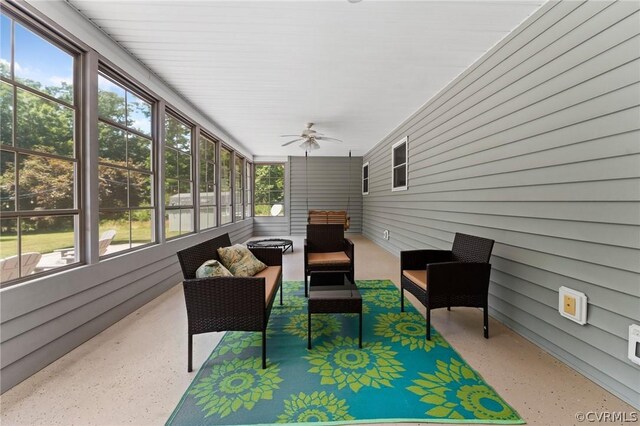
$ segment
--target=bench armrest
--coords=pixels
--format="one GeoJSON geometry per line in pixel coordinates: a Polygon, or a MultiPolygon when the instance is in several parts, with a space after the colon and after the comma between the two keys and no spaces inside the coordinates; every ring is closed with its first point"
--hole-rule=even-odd
{"type": "Polygon", "coordinates": [[[254,256],[264,263],[268,266],[282,266],[283,263],[282,258],[282,250],[279,248],[252,248],[248,249],[254,254],[254,256]]]}
{"type": "Polygon", "coordinates": [[[353,262],[354,259],[354,246],[353,242],[349,239],[345,238],[344,241],[344,251],[347,255],[353,262]]]}
{"type": "Polygon", "coordinates": [[[426,265],[430,263],[444,262],[448,262],[453,259],[451,251],[445,250],[412,250],[401,252],[400,260],[401,270],[420,270],[425,269],[426,265]]]}
{"type": "Polygon", "coordinates": [[[486,294],[488,290],[491,267],[490,263],[479,263],[455,261],[451,262],[433,263],[426,266],[428,289],[429,292],[435,295],[442,294],[486,294]]]}

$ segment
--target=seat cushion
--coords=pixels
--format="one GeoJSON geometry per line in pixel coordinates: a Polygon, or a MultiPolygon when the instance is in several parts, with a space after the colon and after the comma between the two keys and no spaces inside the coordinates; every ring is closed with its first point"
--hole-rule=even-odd
{"type": "Polygon", "coordinates": [[[327,253],[308,253],[308,265],[312,266],[317,265],[329,265],[336,264],[342,265],[351,263],[350,259],[345,252],[329,252],[327,253]]]}
{"type": "Polygon", "coordinates": [[[254,275],[254,277],[261,277],[265,278],[265,292],[266,304],[268,305],[270,301],[277,291],[278,287],[279,280],[281,273],[281,266],[269,266],[261,271],[254,275]]]}
{"type": "Polygon", "coordinates": [[[250,277],[267,268],[267,265],[256,258],[247,247],[239,244],[227,247],[222,247],[217,249],[218,255],[222,263],[234,276],[243,277],[250,277]]]}
{"type": "Polygon", "coordinates": [[[197,278],[216,277],[229,277],[234,275],[223,266],[218,260],[213,259],[205,262],[197,269],[195,274],[197,278]]]}
{"type": "Polygon", "coordinates": [[[424,289],[426,292],[427,284],[426,269],[421,270],[403,270],[402,272],[403,276],[407,278],[417,285],[424,289]]]}

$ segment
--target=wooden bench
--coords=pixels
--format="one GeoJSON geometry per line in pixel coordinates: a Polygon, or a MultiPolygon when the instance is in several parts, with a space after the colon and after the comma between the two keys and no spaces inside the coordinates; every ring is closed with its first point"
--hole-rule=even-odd
{"type": "Polygon", "coordinates": [[[309,210],[308,215],[308,224],[342,224],[345,231],[349,229],[350,223],[350,219],[347,215],[347,211],[336,211],[314,210],[309,210]]]}

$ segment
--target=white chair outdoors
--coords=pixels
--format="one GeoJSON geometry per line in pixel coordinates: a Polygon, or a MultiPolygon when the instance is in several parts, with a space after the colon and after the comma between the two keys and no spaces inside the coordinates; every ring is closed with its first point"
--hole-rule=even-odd
{"type": "MultiPolygon", "coordinates": [[[[116,231],[112,229],[104,232],[101,236],[99,242],[99,256],[103,256],[106,252],[109,246],[116,234],[116,231]]],[[[61,260],[66,263],[73,263],[75,260],[75,248],[67,248],[63,249],[58,249],[54,252],[59,252],[61,256],[61,260]]]]}
{"type": "Polygon", "coordinates": [[[277,216],[281,213],[283,209],[283,205],[281,204],[274,204],[270,210],[270,211],[271,216],[277,216]]]}
{"type": "MultiPolygon", "coordinates": [[[[18,257],[16,254],[15,256],[11,256],[4,259],[0,259],[0,282],[2,282],[14,279],[19,278],[18,257]]],[[[33,273],[42,256],[41,253],[35,252],[22,253],[21,262],[22,276],[26,276],[33,273]]]]}
{"type": "Polygon", "coordinates": [[[116,230],[106,230],[102,235],[99,241],[99,256],[101,256],[105,254],[109,246],[116,234],[116,230]]]}

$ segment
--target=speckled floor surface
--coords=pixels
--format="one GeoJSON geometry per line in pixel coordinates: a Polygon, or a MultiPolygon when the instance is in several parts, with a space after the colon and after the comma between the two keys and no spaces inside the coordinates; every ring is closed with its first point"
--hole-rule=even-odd
{"type": "MultiPolygon", "coordinates": [[[[181,285],[176,286],[1,396],[0,421],[1,425],[163,425],[199,368],[220,338],[220,333],[195,336],[194,341],[194,373],[186,373],[186,316],[181,285]]],[[[451,312],[441,309],[432,312],[433,324],[455,348],[519,413],[530,425],[563,425],[578,424],[575,418],[577,412],[600,411],[634,411],[630,406],[493,319],[490,323],[491,338],[487,340],[482,337],[482,314],[480,310],[468,308],[452,308],[451,312]]],[[[399,260],[365,238],[355,235],[356,253],[356,279],[390,279],[399,284],[399,260]]],[[[293,237],[295,252],[285,254],[284,280],[302,280],[302,237],[293,237]]]]}

